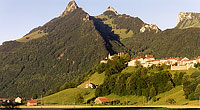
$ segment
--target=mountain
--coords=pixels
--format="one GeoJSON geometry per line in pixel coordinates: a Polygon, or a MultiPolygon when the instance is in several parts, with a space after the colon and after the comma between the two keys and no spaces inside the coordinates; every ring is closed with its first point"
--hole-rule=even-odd
{"type": "Polygon", "coordinates": [[[148,32],[140,34],[137,34],[139,35],[133,37],[127,38],[122,41],[125,46],[129,49],[132,55],[136,56],[148,54],[153,54],[156,58],[173,57],[183,57],[194,58],[200,55],[200,28],[189,28],[187,29],[168,29],[164,31],[157,33],[148,32]]]}
{"type": "Polygon", "coordinates": [[[199,28],[200,26],[200,13],[188,12],[182,12],[180,13],[179,13],[177,21],[176,28],[183,29],[188,28],[195,27],[199,28]]]}
{"type": "MultiPolygon", "coordinates": [[[[129,53],[133,56],[137,56],[141,55],[143,56],[146,54],[151,54],[156,55],[154,56],[158,58],[169,57],[176,57],[178,56],[183,57],[187,57],[191,58],[199,56],[200,52],[199,47],[199,36],[199,29],[183,28],[183,30],[178,28],[169,29],[162,31],[155,25],[153,24],[148,24],[143,22],[140,18],[136,17],[132,17],[124,14],[122,15],[116,12],[114,8],[110,7],[108,7],[108,9],[102,14],[98,16],[95,16],[95,18],[99,19],[105,24],[106,24],[113,29],[112,30],[115,34],[119,36],[121,42],[129,49],[129,53]]],[[[183,20],[178,23],[180,24],[185,21],[183,20]]],[[[196,12],[196,16],[198,15],[196,12]]]]}
{"type": "Polygon", "coordinates": [[[70,81],[82,75],[89,70],[95,65],[97,64],[109,54],[112,54],[125,51],[126,49],[118,39],[113,37],[114,36],[112,32],[108,30],[104,31],[98,30],[98,24],[104,25],[98,22],[99,21],[89,15],[76,5],[75,1],[70,1],[66,9],[61,16],[53,19],[44,25],[39,27],[32,30],[26,35],[20,39],[3,43],[0,47],[0,90],[0,97],[14,97],[19,96],[26,97],[30,97],[34,94],[43,94],[50,90],[62,85],[66,82],[70,81]]]}
{"type": "Polygon", "coordinates": [[[116,10],[113,7],[109,6],[106,11],[102,14],[97,16],[95,16],[95,18],[100,19],[103,23],[109,25],[107,26],[111,27],[113,32],[120,37],[120,40],[122,40],[126,38],[132,37],[136,35],[144,32],[148,32],[151,31],[157,33],[161,31],[156,25],[152,24],[148,24],[143,22],[140,18],[136,17],[132,17],[128,15],[124,14],[118,14],[116,10]]]}
{"type": "MultiPolygon", "coordinates": [[[[200,52],[200,48],[199,50],[200,44],[200,28],[198,28],[200,25],[199,26],[200,15],[199,13],[195,13],[183,12],[179,14],[177,25],[175,28],[157,32],[155,31],[148,31],[141,33],[136,34],[135,36],[126,38],[121,40],[122,43],[129,49],[131,54],[135,56],[139,56],[140,55],[144,56],[146,54],[152,54],[156,57],[158,58],[169,57],[184,57],[193,58],[199,56],[200,52]]],[[[153,24],[152,27],[154,27],[153,24]]],[[[139,29],[142,30],[142,29],[143,28],[139,29]]]]}
{"type": "Polygon", "coordinates": [[[64,84],[69,84],[84,77],[89,72],[90,73],[91,68],[98,64],[102,60],[107,57],[108,54],[113,54],[121,52],[129,53],[133,56],[152,54],[157,58],[182,56],[191,58],[196,57],[200,54],[200,40],[200,28],[190,28],[178,29],[180,28],[169,29],[162,31],[154,24],[147,24],[137,17],[132,17],[125,14],[120,14],[111,6],[102,14],[98,16],[91,16],[78,6],[74,0],[71,0],[65,10],[60,16],[53,19],[42,26],[37,27],[21,38],[14,41],[5,42],[0,47],[0,97],[13,97],[20,96],[29,98],[34,94],[39,94],[37,95],[45,94],[49,91],[54,90],[60,87],[64,84]]]}

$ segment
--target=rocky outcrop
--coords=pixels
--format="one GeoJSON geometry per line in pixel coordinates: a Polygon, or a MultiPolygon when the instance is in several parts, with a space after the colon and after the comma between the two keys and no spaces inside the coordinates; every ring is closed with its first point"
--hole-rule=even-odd
{"type": "Polygon", "coordinates": [[[146,31],[155,31],[157,33],[161,31],[155,24],[145,24],[141,27],[140,32],[142,33],[146,31]]]}
{"type": "Polygon", "coordinates": [[[86,21],[84,22],[89,21],[90,16],[89,15],[88,13],[83,19],[83,21],[86,21]]]}
{"type": "Polygon", "coordinates": [[[75,1],[76,0],[71,0],[73,1],[70,1],[64,12],[60,15],[62,17],[66,15],[69,15],[67,14],[72,12],[78,8],[79,8],[75,1]]]}
{"type": "Polygon", "coordinates": [[[176,25],[177,28],[183,28],[196,27],[200,27],[200,13],[188,12],[180,12],[178,16],[177,22],[176,25]]]}
{"type": "Polygon", "coordinates": [[[118,11],[115,11],[115,9],[113,7],[109,6],[106,11],[111,11],[115,13],[116,15],[120,15],[116,12],[118,11]]]}

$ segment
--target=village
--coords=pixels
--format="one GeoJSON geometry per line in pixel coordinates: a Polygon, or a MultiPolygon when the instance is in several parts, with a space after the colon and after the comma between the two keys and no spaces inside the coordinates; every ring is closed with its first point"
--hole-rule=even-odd
{"type": "MultiPolygon", "coordinates": [[[[152,55],[145,55],[144,57],[140,56],[132,58],[131,61],[128,62],[128,66],[131,67],[131,66],[133,67],[137,67],[135,66],[141,65],[141,66],[146,68],[149,67],[153,66],[153,65],[157,66],[166,65],[171,66],[171,70],[187,70],[191,68],[195,68],[195,64],[200,63],[200,56],[196,57],[198,58],[190,59],[186,57],[179,57],[171,58],[155,59],[156,58],[152,55]]],[[[104,61],[103,59],[100,63],[107,63],[108,60],[113,60],[111,59],[115,56],[113,55],[112,57],[109,53],[108,57],[106,57],[104,61]]],[[[118,53],[117,56],[125,55],[124,54],[124,53],[118,53]]]]}

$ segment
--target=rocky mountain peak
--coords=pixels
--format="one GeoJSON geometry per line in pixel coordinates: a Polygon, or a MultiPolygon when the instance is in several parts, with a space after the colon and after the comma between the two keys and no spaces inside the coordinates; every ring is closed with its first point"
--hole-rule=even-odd
{"type": "Polygon", "coordinates": [[[109,6],[106,11],[111,11],[115,13],[117,16],[118,14],[116,10],[115,12],[115,9],[113,7],[109,6]]]}
{"type": "MultiPolygon", "coordinates": [[[[180,12],[178,16],[178,17],[177,21],[176,26],[183,24],[180,22],[183,22],[187,20],[191,20],[189,21],[194,20],[196,21],[194,22],[200,22],[200,13],[188,12],[180,12]]],[[[190,22],[190,24],[191,24],[191,23],[190,22]]],[[[193,26],[193,23],[192,24],[193,26]]]]}
{"type": "Polygon", "coordinates": [[[73,0],[69,2],[68,5],[65,10],[60,16],[62,17],[66,15],[67,15],[67,14],[72,12],[78,8],[79,8],[75,1],[76,0],[73,0]]]}

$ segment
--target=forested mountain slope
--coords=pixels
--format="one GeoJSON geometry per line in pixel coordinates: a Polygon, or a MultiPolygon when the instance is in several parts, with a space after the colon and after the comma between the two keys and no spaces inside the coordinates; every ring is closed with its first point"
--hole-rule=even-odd
{"type": "Polygon", "coordinates": [[[133,37],[125,39],[122,41],[127,48],[129,48],[132,54],[137,56],[138,55],[152,54],[156,56],[155,57],[159,58],[168,57],[185,57],[192,58],[196,57],[200,55],[200,28],[189,28],[187,29],[170,29],[157,33],[158,34],[147,32],[148,33],[143,33],[133,37]]]}
{"type": "MultiPolygon", "coordinates": [[[[26,97],[30,97],[34,94],[42,94],[46,93],[50,89],[55,88],[62,85],[66,82],[73,79],[86,72],[99,62],[101,60],[105,58],[109,53],[113,54],[125,50],[124,46],[116,39],[111,38],[112,33],[107,32],[103,34],[97,29],[94,23],[94,19],[90,19],[90,16],[80,8],[76,8],[70,11],[59,17],[52,20],[43,26],[34,29],[29,33],[21,39],[5,43],[0,47],[0,90],[0,97],[14,97],[19,96],[26,97]]],[[[74,1],[70,1],[69,5],[74,5],[74,1]]]]}

